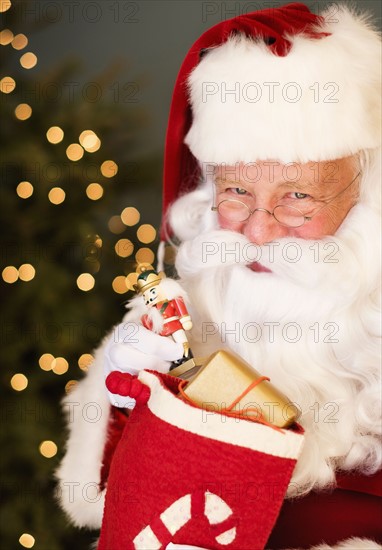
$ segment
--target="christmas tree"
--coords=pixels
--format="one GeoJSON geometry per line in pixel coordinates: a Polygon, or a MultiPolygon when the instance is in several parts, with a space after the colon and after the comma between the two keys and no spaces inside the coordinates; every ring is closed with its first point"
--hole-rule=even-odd
{"type": "MultiPolygon", "coordinates": [[[[44,73],[38,70],[38,58],[32,48],[34,28],[26,28],[22,12],[27,3],[1,0],[2,22],[0,37],[3,63],[0,78],[1,139],[2,161],[1,167],[2,243],[1,287],[3,291],[1,329],[3,358],[2,441],[1,465],[2,477],[2,543],[4,548],[33,547],[43,550],[60,550],[68,548],[87,548],[97,534],[71,528],[57,504],[53,474],[63,454],[66,435],[60,402],[91,365],[93,350],[114,323],[121,319],[132,281],[128,276],[142,262],[153,263],[156,246],[160,196],[160,163],[156,157],[142,158],[137,149],[138,138],[143,136],[147,117],[138,104],[124,104],[117,100],[95,99],[96,87],[87,86],[87,97],[73,89],[71,95],[64,93],[66,84],[78,80],[80,66],[73,59],[44,73]]],[[[114,78],[118,67],[112,67],[107,74],[94,76],[91,82],[102,89],[114,78]]]]}

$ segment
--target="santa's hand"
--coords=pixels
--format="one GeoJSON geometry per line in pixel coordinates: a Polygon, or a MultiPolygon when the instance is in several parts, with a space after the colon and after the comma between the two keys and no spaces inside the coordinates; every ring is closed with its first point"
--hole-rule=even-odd
{"type": "MultiPolygon", "coordinates": [[[[105,379],[112,371],[117,371],[137,375],[141,369],[150,369],[162,372],[168,372],[172,362],[182,358],[184,350],[182,344],[174,342],[171,337],[164,337],[157,334],[134,322],[125,322],[115,327],[105,347],[105,356],[104,369],[105,379]]],[[[126,407],[133,408],[135,401],[128,398],[122,398],[109,392],[109,396],[113,405],[120,407],[126,407]]]]}

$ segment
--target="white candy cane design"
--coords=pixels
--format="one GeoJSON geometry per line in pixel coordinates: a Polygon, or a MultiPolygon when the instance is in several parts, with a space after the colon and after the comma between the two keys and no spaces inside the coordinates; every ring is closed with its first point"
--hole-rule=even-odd
{"type": "MultiPolygon", "coordinates": [[[[159,517],[161,523],[171,536],[175,535],[182,527],[192,520],[191,509],[192,494],[187,494],[177,500],[166,509],[159,517]]],[[[208,520],[211,526],[215,526],[225,521],[233,514],[232,510],[224,500],[217,495],[208,491],[204,491],[204,514],[208,520]]],[[[159,540],[155,533],[155,528],[152,524],[145,527],[133,540],[135,550],[159,550],[168,544],[171,540],[159,540]]],[[[236,539],[236,527],[230,527],[230,528],[216,536],[215,539],[220,545],[228,546],[236,539]]]]}

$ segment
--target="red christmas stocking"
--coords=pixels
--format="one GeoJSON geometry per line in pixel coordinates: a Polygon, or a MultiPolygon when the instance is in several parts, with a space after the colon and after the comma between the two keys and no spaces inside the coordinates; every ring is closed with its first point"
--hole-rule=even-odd
{"type": "MultiPolygon", "coordinates": [[[[264,548],[277,517],[303,441],[302,430],[297,426],[291,430],[279,430],[243,419],[228,417],[218,413],[197,408],[177,397],[179,380],[170,376],[142,370],[137,379],[124,374],[123,391],[136,398],[137,404],[127,423],[111,464],[100,540],[98,550],[164,550],[169,542],[188,544],[212,549],[251,550],[264,548]]],[[[121,391],[118,380],[109,379],[107,383],[110,389],[121,391]]]]}

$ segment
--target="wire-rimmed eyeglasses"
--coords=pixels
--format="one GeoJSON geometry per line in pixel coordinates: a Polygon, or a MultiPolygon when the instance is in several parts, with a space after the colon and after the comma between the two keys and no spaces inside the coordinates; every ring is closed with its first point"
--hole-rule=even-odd
{"type": "Polygon", "coordinates": [[[247,204],[237,199],[224,199],[216,206],[211,207],[211,211],[216,211],[225,219],[229,221],[238,223],[247,221],[251,215],[257,211],[265,212],[274,217],[277,222],[284,226],[294,228],[301,227],[305,222],[310,221],[324,208],[346,191],[356,180],[360,176],[361,172],[358,173],[349,184],[334,197],[317,210],[314,214],[308,216],[293,206],[281,205],[277,205],[272,212],[264,208],[256,208],[252,211],[247,204]]]}

